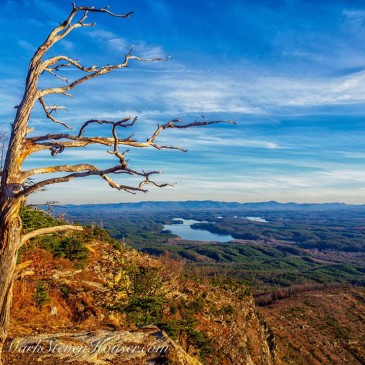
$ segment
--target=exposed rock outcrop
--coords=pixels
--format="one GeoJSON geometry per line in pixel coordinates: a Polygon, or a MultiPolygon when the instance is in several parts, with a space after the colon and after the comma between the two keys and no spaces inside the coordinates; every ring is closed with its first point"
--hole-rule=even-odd
{"type": "Polygon", "coordinates": [[[206,282],[183,277],[178,263],[173,261],[162,262],[130,248],[124,248],[120,252],[108,243],[95,241],[87,244],[90,253],[88,263],[81,269],[77,269],[67,260],[54,258],[44,250],[35,250],[32,254],[33,263],[26,268],[32,275],[21,276],[16,285],[12,324],[6,357],[12,365],[55,364],[152,364],[193,365],[198,364],[241,365],[274,365],[274,347],[270,331],[257,316],[252,296],[247,288],[239,285],[213,285],[206,282]],[[46,281],[49,289],[49,301],[41,309],[35,305],[33,296],[38,280],[46,281]],[[16,339],[22,345],[32,349],[41,341],[47,349],[52,339],[59,345],[60,351],[40,353],[29,351],[24,353],[15,349],[16,339]],[[92,351],[93,344],[104,341],[108,351],[92,351]],[[64,352],[68,345],[71,350],[85,349],[81,354],[64,352]],[[140,313],[146,303],[155,305],[150,311],[140,313]],[[145,321],[159,326],[145,326],[138,322],[145,321]],[[142,316],[146,313],[151,317],[150,321],[142,316]],[[136,302],[137,310],[132,307],[136,302]],[[153,352],[157,348],[160,352],[153,352]],[[110,351],[113,346],[116,350],[110,351]]]}

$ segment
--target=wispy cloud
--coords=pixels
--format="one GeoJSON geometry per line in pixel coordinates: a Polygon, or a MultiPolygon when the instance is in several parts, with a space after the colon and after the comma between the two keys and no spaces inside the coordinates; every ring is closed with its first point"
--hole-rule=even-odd
{"type": "Polygon", "coordinates": [[[106,47],[107,51],[117,52],[122,53],[126,53],[130,50],[133,45],[134,49],[134,53],[143,58],[150,59],[160,57],[165,57],[168,55],[166,53],[160,45],[156,45],[150,44],[145,41],[139,41],[133,44],[126,39],[121,37],[110,31],[101,29],[95,29],[88,33],[88,34],[93,40],[106,47]]]}
{"type": "Polygon", "coordinates": [[[36,48],[29,42],[25,40],[19,40],[19,44],[23,49],[27,51],[32,51],[33,53],[36,48]]]}
{"type": "Polygon", "coordinates": [[[190,130],[184,134],[178,130],[163,134],[158,139],[159,143],[166,145],[172,139],[178,141],[179,145],[190,150],[201,150],[201,148],[205,146],[209,148],[216,147],[218,148],[225,147],[256,148],[273,149],[283,148],[276,143],[271,141],[261,140],[248,138],[240,130],[240,134],[238,137],[234,132],[236,130],[234,126],[223,133],[219,130],[217,131],[213,126],[207,130],[205,126],[194,130],[190,130]]]}
{"type": "Polygon", "coordinates": [[[100,84],[96,86],[95,91],[91,90],[88,97],[97,102],[106,101],[120,108],[133,109],[141,113],[152,114],[158,111],[163,114],[172,115],[194,113],[202,114],[217,113],[264,115],[274,115],[282,110],[293,115],[304,107],[316,108],[325,106],[361,104],[365,102],[365,72],[360,72],[345,76],[326,78],[296,79],[291,77],[275,76],[259,76],[248,72],[244,74],[227,72],[221,75],[217,75],[213,72],[197,73],[185,73],[184,77],[170,69],[169,74],[159,73],[144,74],[133,69],[131,64],[132,69],[122,75],[114,75],[108,78],[107,87],[100,84]]]}
{"type": "Polygon", "coordinates": [[[359,10],[345,9],[344,8],[343,13],[346,17],[353,18],[358,18],[365,19],[365,11],[363,10],[359,10]]]}
{"type": "Polygon", "coordinates": [[[122,52],[126,53],[130,47],[130,45],[127,40],[113,33],[113,32],[101,29],[93,29],[92,31],[88,32],[88,35],[96,42],[101,44],[106,47],[108,51],[121,52],[122,52]]]}
{"type": "MultiPolygon", "coordinates": [[[[175,189],[164,191],[152,188],[148,199],[175,199],[209,198],[227,200],[330,200],[365,201],[360,194],[365,178],[363,171],[365,88],[365,50],[361,46],[365,33],[365,7],[359,3],[349,4],[346,0],[308,2],[298,1],[262,2],[242,1],[228,2],[223,6],[216,2],[206,6],[199,1],[169,2],[150,0],[136,4],[137,11],[125,27],[116,19],[90,13],[90,21],[97,20],[98,26],[77,30],[54,51],[69,55],[88,65],[103,65],[118,62],[135,42],[135,55],[146,58],[163,57],[172,53],[174,57],[167,62],[143,63],[132,60],[128,68],[95,79],[73,90],[74,98],[47,97],[47,103],[67,106],[70,111],[56,115],[75,127],[76,132],[85,120],[97,118],[116,120],[127,115],[140,117],[134,129],[136,139],[145,140],[157,126],[179,116],[186,123],[200,118],[236,120],[238,125],[219,125],[187,130],[168,130],[157,139],[160,144],[180,146],[189,150],[188,155],[172,151],[134,150],[127,155],[134,168],[162,168],[166,173],[160,180],[179,183],[175,189]]],[[[55,26],[68,15],[70,8],[54,0],[23,0],[20,8],[17,2],[8,0],[0,5],[0,16],[3,26],[0,37],[4,45],[0,62],[0,98],[2,102],[0,116],[6,129],[13,118],[23,92],[29,57],[48,32],[50,26],[55,26]]],[[[130,197],[107,189],[102,179],[90,178],[79,196],[73,194],[65,200],[61,196],[72,190],[79,191],[77,182],[53,187],[43,195],[67,202],[77,198],[79,202],[97,201],[140,200],[145,196],[130,197]]],[[[81,157],[99,166],[113,165],[114,161],[102,148],[66,151],[53,159],[48,152],[36,154],[25,167],[49,164],[78,163],[81,157]]],[[[62,127],[45,119],[44,113],[37,104],[32,114],[31,124],[37,128],[32,135],[64,131],[62,127]]],[[[87,132],[91,135],[105,135],[111,132],[109,127],[91,126],[87,132]]],[[[59,81],[49,77],[39,83],[40,88],[53,86],[59,81]]],[[[74,71],[67,74],[68,79],[77,78],[82,72],[74,71]]],[[[101,0],[94,0],[95,5],[104,5],[101,0]]],[[[121,137],[133,131],[122,130],[121,137]]]]}

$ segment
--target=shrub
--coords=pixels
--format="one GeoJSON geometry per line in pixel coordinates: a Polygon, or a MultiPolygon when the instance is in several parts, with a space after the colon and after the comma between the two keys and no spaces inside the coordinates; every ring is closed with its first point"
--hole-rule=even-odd
{"type": "Polygon", "coordinates": [[[59,245],[55,251],[55,256],[65,257],[66,258],[73,261],[75,260],[80,261],[85,261],[88,257],[88,252],[80,235],[72,235],[66,237],[61,240],[59,245]]]}
{"type": "Polygon", "coordinates": [[[146,325],[156,323],[160,321],[162,317],[164,304],[168,301],[166,299],[163,295],[143,298],[139,297],[132,297],[129,302],[125,309],[129,321],[134,323],[138,325],[146,325]]]}
{"type": "Polygon", "coordinates": [[[49,296],[49,289],[47,284],[40,280],[37,283],[34,294],[33,293],[33,298],[38,308],[42,308],[44,304],[48,303],[51,300],[49,296]]]}

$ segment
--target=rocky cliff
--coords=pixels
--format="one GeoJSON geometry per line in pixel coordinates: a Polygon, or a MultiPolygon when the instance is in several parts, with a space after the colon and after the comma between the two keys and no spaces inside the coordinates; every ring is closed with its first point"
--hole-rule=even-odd
{"type": "Polygon", "coordinates": [[[182,264],[168,257],[158,260],[127,247],[118,250],[109,243],[93,239],[86,244],[88,259],[80,264],[62,257],[55,258],[53,254],[36,246],[24,253],[15,290],[11,328],[6,355],[9,364],[63,364],[67,361],[73,364],[148,364],[256,364],[274,365],[275,344],[271,332],[257,316],[252,296],[247,288],[230,281],[212,282],[198,278],[185,277],[182,273],[182,264]],[[97,343],[101,344],[99,351],[94,350],[97,343]]]}

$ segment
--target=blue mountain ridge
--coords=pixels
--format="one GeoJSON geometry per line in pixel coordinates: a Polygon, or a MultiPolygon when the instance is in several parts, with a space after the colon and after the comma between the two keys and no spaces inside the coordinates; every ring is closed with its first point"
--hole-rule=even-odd
{"type": "Polygon", "coordinates": [[[232,202],[224,202],[209,200],[202,201],[148,201],[125,203],[90,204],[72,205],[73,204],[62,205],[63,208],[68,209],[74,209],[80,211],[89,211],[102,209],[113,210],[138,211],[170,211],[209,210],[287,210],[323,211],[332,210],[341,210],[345,209],[358,210],[365,210],[365,205],[355,205],[337,202],[329,203],[296,203],[294,202],[282,203],[274,201],[246,203],[232,202]]]}

